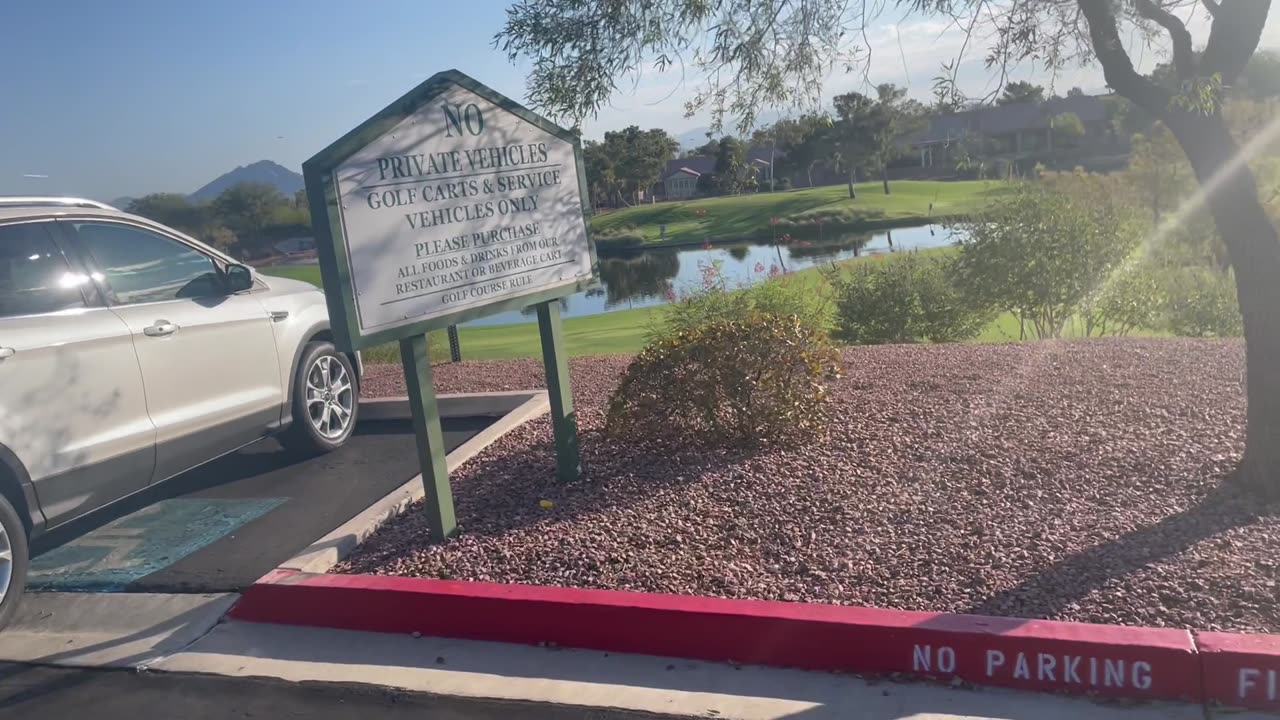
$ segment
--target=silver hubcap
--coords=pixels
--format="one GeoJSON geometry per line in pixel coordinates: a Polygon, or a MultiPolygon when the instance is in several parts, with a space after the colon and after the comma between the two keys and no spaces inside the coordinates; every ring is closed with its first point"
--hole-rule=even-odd
{"type": "Polygon", "coordinates": [[[9,590],[13,571],[13,552],[10,539],[2,524],[0,526],[0,602],[3,602],[9,590]]]}
{"type": "Polygon", "coordinates": [[[352,417],[355,399],[351,382],[344,365],[334,356],[325,355],[316,359],[306,373],[306,395],[309,420],[314,428],[323,436],[329,439],[341,438],[347,433],[352,417]]]}

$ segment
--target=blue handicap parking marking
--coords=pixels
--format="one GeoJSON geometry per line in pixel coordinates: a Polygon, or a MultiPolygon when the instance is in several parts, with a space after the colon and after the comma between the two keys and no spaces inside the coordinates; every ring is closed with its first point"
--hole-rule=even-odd
{"type": "Polygon", "coordinates": [[[28,589],[35,591],[89,592],[119,592],[132,582],[168,567],[235,531],[239,527],[266,514],[285,502],[286,498],[220,499],[179,498],[160,501],[114,521],[33,559],[28,573],[28,589]]]}

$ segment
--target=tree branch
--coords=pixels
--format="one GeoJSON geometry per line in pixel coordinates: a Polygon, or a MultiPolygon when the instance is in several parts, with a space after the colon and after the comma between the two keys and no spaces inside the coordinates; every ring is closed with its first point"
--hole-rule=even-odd
{"type": "Polygon", "coordinates": [[[1167,31],[1171,39],[1174,68],[1179,80],[1186,81],[1195,77],[1195,58],[1191,35],[1182,21],[1172,13],[1160,6],[1153,0],[1135,0],[1135,8],[1140,16],[1156,23],[1167,31]]]}
{"type": "MultiPolygon", "coordinates": [[[[1210,34],[1201,57],[1201,74],[1207,76],[1219,73],[1223,84],[1231,85],[1244,69],[1257,47],[1270,9],[1271,0],[1232,0],[1227,3],[1218,3],[1210,12],[1214,16],[1210,34]]],[[[1215,1],[1207,0],[1206,7],[1215,1]]]]}
{"type": "Polygon", "coordinates": [[[1091,45],[1103,69],[1106,82],[1116,92],[1134,102],[1157,117],[1164,117],[1171,95],[1148,78],[1137,72],[1120,39],[1117,21],[1110,0],[1078,0],[1078,4],[1089,25],[1091,45]]]}

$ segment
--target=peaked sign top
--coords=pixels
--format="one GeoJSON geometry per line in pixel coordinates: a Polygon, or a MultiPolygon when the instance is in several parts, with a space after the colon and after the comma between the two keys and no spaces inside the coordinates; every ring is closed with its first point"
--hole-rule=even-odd
{"type": "Polygon", "coordinates": [[[455,70],[438,73],[303,164],[331,323],[341,345],[352,349],[406,337],[451,324],[568,295],[590,285],[595,275],[595,253],[587,229],[588,210],[578,137],[455,70]]]}

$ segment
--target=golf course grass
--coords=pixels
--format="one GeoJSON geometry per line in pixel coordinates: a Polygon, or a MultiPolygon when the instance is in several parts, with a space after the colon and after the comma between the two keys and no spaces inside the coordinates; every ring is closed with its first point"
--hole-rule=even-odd
{"type": "MultiPolygon", "coordinates": [[[[565,338],[570,355],[595,355],[637,352],[643,347],[649,325],[649,315],[658,308],[639,308],[595,315],[567,318],[563,321],[565,338]]],[[[541,352],[537,324],[532,320],[525,323],[489,326],[462,326],[458,328],[460,345],[464,359],[506,359],[539,356],[541,352]]],[[[305,281],[318,286],[322,284],[318,265],[294,265],[260,268],[263,274],[305,281]]],[[[398,346],[390,344],[363,351],[365,359],[371,362],[399,362],[398,346]]],[[[444,332],[438,331],[431,334],[431,350],[433,359],[448,359],[448,347],[444,332]]]]}
{"type": "Polygon", "coordinates": [[[850,199],[845,185],[642,205],[597,215],[590,221],[594,236],[600,248],[692,244],[714,241],[766,238],[775,232],[805,233],[821,224],[826,228],[863,229],[910,226],[969,215],[981,210],[1007,187],[996,181],[891,181],[888,196],[879,182],[856,184],[857,199],[850,199]]]}
{"type": "MultiPolygon", "coordinates": [[[[637,353],[645,344],[653,323],[660,317],[662,306],[654,306],[563,319],[564,334],[570,356],[637,353]]],[[[532,320],[522,323],[486,326],[460,326],[458,330],[462,357],[469,360],[538,357],[541,353],[537,324],[532,320]]],[[[1020,340],[1019,323],[1014,314],[1006,313],[995,318],[974,341],[979,342],[1003,342],[1020,340]]],[[[318,265],[263,267],[260,271],[266,275],[292,278],[321,286],[318,265]]],[[[398,346],[389,344],[365,350],[365,359],[370,362],[399,362],[398,346]]],[[[438,361],[448,360],[448,347],[444,330],[431,333],[431,356],[438,361]]],[[[786,281],[818,285],[825,283],[818,268],[809,268],[787,276],[786,281]]],[[[1069,337],[1077,335],[1079,331],[1069,325],[1064,334],[1069,337]]],[[[919,252],[951,252],[951,248],[936,248],[919,252]]],[[[845,263],[864,262],[871,258],[858,258],[845,263]]]]}

